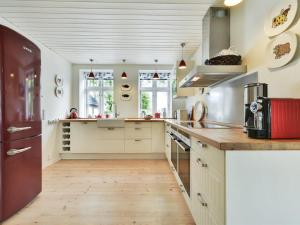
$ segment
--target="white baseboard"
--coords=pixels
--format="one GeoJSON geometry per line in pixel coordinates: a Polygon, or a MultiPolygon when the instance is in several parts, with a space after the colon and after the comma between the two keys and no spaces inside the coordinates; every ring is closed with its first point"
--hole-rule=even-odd
{"type": "Polygon", "coordinates": [[[164,153],[154,153],[132,154],[128,153],[108,154],[100,154],[94,153],[96,154],[90,153],[91,154],[79,153],[72,153],[74,154],[66,153],[68,154],[60,153],[61,159],[166,159],[166,157],[164,153]]]}

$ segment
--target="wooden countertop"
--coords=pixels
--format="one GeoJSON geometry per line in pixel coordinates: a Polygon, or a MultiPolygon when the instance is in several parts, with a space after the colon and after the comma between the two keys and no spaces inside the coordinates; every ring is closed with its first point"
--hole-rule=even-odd
{"type": "MultiPolygon", "coordinates": [[[[125,118],[125,122],[163,122],[166,120],[164,119],[152,119],[148,120],[141,118],[125,118]]],[[[86,118],[84,119],[63,119],[59,121],[61,122],[97,122],[97,119],[90,119],[86,118]]]]}
{"type": "Polygon", "coordinates": [[[247,134],[245,134],[241,128],[217,129],[200,129],[188,128],[181,126],[179,121],[173,120],[164,120],[168,123],[186,132],[192,136],[207,144],[211,145],[219,149],[224,150],[300,150],[300,139],[282,139],[274,140],[258,139],[254,139],[248,138],[247,134]]]}

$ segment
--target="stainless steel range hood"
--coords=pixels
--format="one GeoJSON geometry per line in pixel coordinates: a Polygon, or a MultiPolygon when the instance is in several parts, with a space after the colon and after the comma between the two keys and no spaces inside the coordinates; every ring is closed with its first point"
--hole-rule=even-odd
{"type": "Polygon", "coordinates": [[[233,78],[247,72],[247,67],[243,65],[234,66],[230,66],[216,65],[218,66],[210,65],[201,65],[195,67],[179,84],[180,87],[204,87],[213,86],[225,81],[233,78]]]}
{"type": "MultiPolygon", "coordinates": [[[[230,9],[221,7],[211,7],[206,14],[203,19],[203,27],[202,50],[202,64],[204,64],[205,60],[213,57],[222,50],[230,48],[230,9]]],[[[245,73],[247,72],[247,67],[243,65],[232,66],[230,65],[222,66],[224,65],[198,65],[179,83],[179,87],[206,87],[215,85],[245,73]]]]}

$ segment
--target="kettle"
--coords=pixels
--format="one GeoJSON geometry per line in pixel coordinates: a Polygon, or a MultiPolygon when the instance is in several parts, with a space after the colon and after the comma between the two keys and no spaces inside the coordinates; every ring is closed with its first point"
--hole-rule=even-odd
{"type": "Polygon", "coordinates": [[[71,108],[70,111],[70,119],[77,119],[78,117],[78,110],[75,108],[71,108]]]}

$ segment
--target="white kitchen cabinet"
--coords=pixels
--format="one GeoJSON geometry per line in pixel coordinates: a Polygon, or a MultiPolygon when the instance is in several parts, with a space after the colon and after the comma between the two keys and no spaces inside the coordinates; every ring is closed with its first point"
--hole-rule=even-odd
{"type": "Polygon", "coordinates": [[[151,133],[151,127],[126,127],[125,129],[126,139],[136,139],[134,138],[143,139],[151,139],[152,134],[151,133]]]}
{"type": "Polygon", "coordinates": [[[152,148],[151,152],[156,153],[164,153],[165,149],[164,147],[165,143],[164,132],[164,123],[156,122],[155,123],[151,123],[152,133],[152,142],[151,144],[152,148]]]}
{"type": "Polygon", "coordinates": [[[126,122],[126,126],[125,124],[126,127],[137,128],[151,128],[151,123],[153,122],[126,122]]]}
{"type": "Polygon", "coordinates": [[[197,139],[192,138],[191,159],[191,203],[192,213],[195,219],[197,225],[204,225],[208,224],[223,225],[225,224],[225,152],[208,145],[200,143],[197,139]]]}
{"type": "Polygon", "coordinates": [[[151,139],[130,139],[125,141],[125,153],[138,153],[136,154],[143,153],[151,153],[151,139]]]}
{"type": "MultiPolygon", "coordinates": [[[[96,154],[100,153],[111,154],[116,154],[109,157],[118,157],[117,153],[121,154],[132,153],[138,154],[143,153],[147,153],[150,159],[152,153],[154,158],[160,158],[164,157],[165,146],[164,129],[164,122],[126,122],[124,128],[98,128],[96,121],[85,122],[71,121],[63,121],[60,125],[61,132],[60,133],[61,138],[60,145],[60,153],[64,154],[68,154],[67,158],[72,158],[72,154],[96,154]]],[[[97,157],[101,157],[99,154],[98,156],[92,155],[88,155],[85,157],[97,157]]],[[[81,157],[73,155],[75,157],[81,157]]]]}
{"type": "Polygon", "coordinates": [[[98,128],[96,123],[84,123],[74,122],[76,123],[71,123],[70,128],[70,152],[73,153],[124,153],[124,128],[98,128]]]}
{"type": "Polygon", "coordinates": [[[169,124],[165,124],[165,153],[167,160],[168,158],[169,163],[171,163],[171,139],[168,133],[170,129],[170,125],[169,124]]]}

